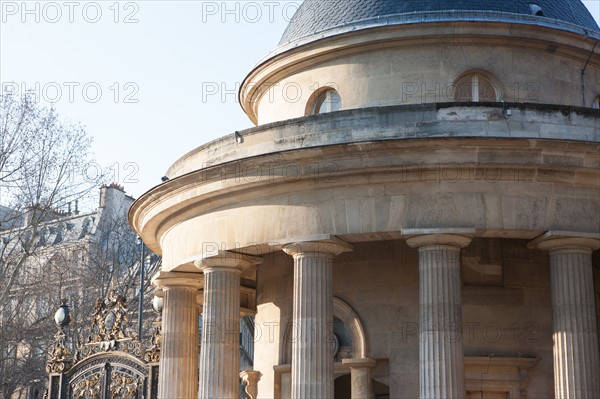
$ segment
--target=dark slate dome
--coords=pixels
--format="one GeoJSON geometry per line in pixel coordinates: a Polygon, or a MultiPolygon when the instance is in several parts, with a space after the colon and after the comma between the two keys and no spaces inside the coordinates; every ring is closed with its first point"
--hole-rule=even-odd
{"type": "Polygon", "coordinates": [[[447,18],[453,20],[478,20],[478,14],[484,20],[511,20],[510,13],[520,23],[534,23],[537,19],[548,25],[553,23],[575,25],[594,31],[600,30],[591,14],[580,0],[305,0],[293,16],[280,41],[280,45],[320,32],[361,22],[386,19],[393,17],[403,17],[405,23],[432,20],[443,20],[447,18]],[[423,18],[428,13],[432,14],[430,19],[423,18]]]}

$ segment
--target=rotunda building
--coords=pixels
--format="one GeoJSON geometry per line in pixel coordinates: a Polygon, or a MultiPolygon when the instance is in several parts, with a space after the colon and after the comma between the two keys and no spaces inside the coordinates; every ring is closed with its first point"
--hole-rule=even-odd
{"type": "Polygon", "coordinates": [[[598,328],[600,310],[600,29],[580,0],[446,0],[305,0],[290,22],[276,50],[266,56],[246,77],[239,92],[240,105],[257,127],[230,134],[194,149],[175,162],[167,172],[169,180],[144,194],[130,209],[130,223],[151,249],[163,257],[162,271],[153,278],[164,299],[159,389],[161,398],[239,398],[239,380],[243,378],[250,398],[361,398],[600,398],[600,358],[598,328]],[[239,370],[239,316],[254,315],[255,326],[253,370],[239,370]],[[197,349],[199,312],[203,318],[200,354],[197,349]]]}

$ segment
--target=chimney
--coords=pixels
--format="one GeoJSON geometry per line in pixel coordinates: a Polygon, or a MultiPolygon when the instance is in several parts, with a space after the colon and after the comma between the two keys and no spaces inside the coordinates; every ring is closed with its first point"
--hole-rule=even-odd
{"type": "Polygon", "coordinates": [[[100,195],[99,208],[104,208],[108,206],[114,206],[118,202],[122,202],[123,197],[125,196],[125,192],[124,187],[117,184],[113,182],[109,185],[103,185],[100,189],[100,195]]]}

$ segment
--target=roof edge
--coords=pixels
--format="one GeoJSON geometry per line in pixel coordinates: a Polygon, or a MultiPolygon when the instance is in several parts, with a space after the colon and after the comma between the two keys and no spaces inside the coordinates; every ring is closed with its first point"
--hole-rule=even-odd
{"type": "Polygon", "coordinates": [[[378,27],[420,23],[453,22],[496,22],[513,23],[551,28],[569,32],[592,38],[600,41],[600,29],[594,30],[583,26],[545,17],[498,11],[482,10],[478,11],[454,10],[415,12],[395,14],[381,17],[381,16],[354,21],[350,23],[336,26],[287,42],[278,46],[259,61],[256,66],[269,59],[289,50],[318,40],[335,36],[354,31],[378,27]]]}

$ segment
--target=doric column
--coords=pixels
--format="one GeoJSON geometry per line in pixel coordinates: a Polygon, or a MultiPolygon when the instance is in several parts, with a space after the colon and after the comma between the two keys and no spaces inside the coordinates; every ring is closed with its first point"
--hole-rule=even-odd
{"type": "Polygon", "coordinates": [[[563,232],[549,232],[533,242],[538,248],[549,251],[553,316],[553,322],[555,395],[557,399],[600,398],[600,361],[593,280],[592,252],[600,247],[598,235],[586,234],[582,237],[573,237],[563,232]]]}
{"type": "Polygon", "coordinates": [[[202,277],[200,273],[165,272],[160,271],[153,279],[153,283],[162,289],[164,300],[162,314],[162,339],[159,369],[158,397],[162,399],[183,398],[181,399],[195,398],[197,391],[198,337],[198,326],[199,308],[197,304],[198,290],[202,283],[202,277]]]}
{"type": "Polygon", "coordinates": [[[241,379],[245,386],[245,391],[249,398],[250,399],[257,399],[258,393],[258,383],[261,377],[261,373],[259,371],[251,370],[244,370],[239,373],[241,379]]]}
{"type": "Polygon", "coordinates": [[[420,399],[465,398],[464,382],[464,359],[462,335],[461,285],[460,264],[460,249],[470,243],[470,237],[452,234],[432,234],[412,237],[406,240],[409,246],[418,248],[419,253],[420,343],[420,399]]]}
{"type": "Polygon", "coordinates": [[[196,261],[195,265],[204,272],[204,282],[203,323],[200,354],[198,399],[230,399],[239,398],[240,388],[239,382],[240,354],[240,276],[242,269],[259,263],[261,259],[229,252],[222,252],[215,256],[196,261]]]}
{"type": "Polygon", "coordinates": [[[334,362],[333,343],[333,304],[332,265],[333,257],[343,252],[350,251],[351,247],[343,241],[334,239],[328,241],[298,242],[284,246],[283,250],[294,258],[293,320],[292,363],[292,399],[332,399],[334,394],[333,371],[334,362]]]}
{"type": "Polygon", "coordinates": [[[358,359],[342,359],[342,363],[349,366],[351,371],[351,399],[372,399],[373,397],[372,370],[376,363],[375,359],[365,358],[358,359]]]}

